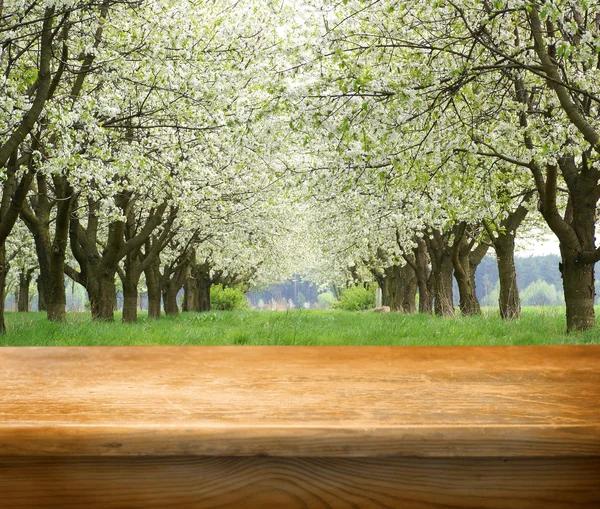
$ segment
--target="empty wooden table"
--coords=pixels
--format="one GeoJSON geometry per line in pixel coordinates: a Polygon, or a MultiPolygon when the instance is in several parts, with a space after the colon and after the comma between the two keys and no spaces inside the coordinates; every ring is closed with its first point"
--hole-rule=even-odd
{"type": "Polygon", "coordinates": [[[0,348],[0,506],[10,508],[349,508],[527,508],[600,507],[600,346],[558,346],[546,347],[130,347],[0,348]]]}

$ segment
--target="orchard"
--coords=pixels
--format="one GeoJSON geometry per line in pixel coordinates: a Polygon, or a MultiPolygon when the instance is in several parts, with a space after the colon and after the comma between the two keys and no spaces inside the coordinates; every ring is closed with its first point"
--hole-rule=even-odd
{"type": "MultiPolygon", "coordinates": [[[[464,0],[450,1],[268,0],[5,0],[0,3],[0,185],[0,304],[12,287],[19,289],[19,310],[26,310],[30,287],[37,283],[39,306],[55,323],[66,320],[66,281],[74,281],[86,289],[92,320],[113,321],[117,286],[123,294],[123,321],[136,322],[140,287],[147,289],[149,317],[210,310],[210,286],[246,288],[279,282],[298,274],[323,285],[379,285],[385,304],[396,312],[470,316],[482,313],[475,291],[475,271],[486,254],[495,253],[499,275],[498,313],[505,320],[519,319],[521,311],[515,268],[515,241],[547,226],[560,244],[567,331],[594,329],[595,263],[600,261],[600,247],[596,240],[600,171],[600,5],[599,1],[464,0]],[[453,279],[457,282],[459,306],[454,310],[453,279]],[[183,304],[176,299],[183,288],[183,304]]],[[[0,331],[5,333],[4,306],[0,305],[0,331]]]]}

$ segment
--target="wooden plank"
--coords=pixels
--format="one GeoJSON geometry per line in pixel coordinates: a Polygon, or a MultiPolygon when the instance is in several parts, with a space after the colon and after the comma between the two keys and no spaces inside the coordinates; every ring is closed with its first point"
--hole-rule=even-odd
{"type": "Polygon", "coordinates": [[[279,509],[373,509],[377,508],[426,509],[456,508],[521,509],[600,508],[600,458],[537,459],[526,458],[498,459],[474,458],[452,459],[430,458],[276,458],[254,457],[55,458],[0,457],[0,498],[3,507],[14,509],[54,508],[111,509],[191,508],[279,509]]]}
{"type": "Polygon", "coordinates": [[[0,348],[0,455],[99,456],[162,455],[362,457],[402,456],[419,457],[600,457],[600,346],[509,347],[252,347],[140,347],[0,348]]]}

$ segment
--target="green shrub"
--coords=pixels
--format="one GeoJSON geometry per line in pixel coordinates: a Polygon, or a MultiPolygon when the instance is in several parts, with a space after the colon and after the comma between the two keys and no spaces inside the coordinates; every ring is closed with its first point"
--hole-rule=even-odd
{"type": "Polygon", "coordinates": [[[339,309],[353,311],[363,310],[375,307],[375,287],[367,289],[362,286],[354,286],[346,289],[342,292],[339,300],[332,306],[336,309],[339,309]]]}
{"type": "Polygon", "coordinates": [[[335,297],[331,291],[327,291],[322,293],[317,296],[318,305],[320,308],[327,309],[333,307],[336,301],[335,297]]]}
{"type": "Polygon", "coordinates": [[[537,280],[529,285],[521,294],[521,301],[524,306],[553,306],[564,305],[564,298],[560,291],[558,291],[554,285],[542,280],[537,280]]]}
{"type": "Polygon", "coordinates": [[[237,288],[225,288],[221,285],[215,285],[211,287],[210,294],[211,308],[217,310],[241,310],[250,308],[247,298],[241,290],[237,288]]]}

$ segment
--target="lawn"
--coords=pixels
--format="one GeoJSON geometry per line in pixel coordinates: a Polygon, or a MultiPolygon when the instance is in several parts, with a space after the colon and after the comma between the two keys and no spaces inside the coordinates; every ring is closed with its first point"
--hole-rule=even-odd
{"type": "Polygon", "coordinates": [[[472,317],[440,318],[433,316],[334,311],[298,310],[284,312],[270,311],[219,311],[204,313],[184,313],[177,317],[162,317],[159,321],[150,320],[142,313],[137,324],[122,324],[118,313],[116,323],[92,323],[88,313],[69,313],[66,324],[48,323],[44,313],[6,313],[8,332],[5,337],[0,337],[0,345],[7,346],[144,345],[407,345],[512,345],[545,344],[600,344],[600,326],[594,330],[566,335],[564,308],[526,308],[520,321],[506,322],[498,318],[496,309],[486,309],[482,316],[472,317]]]}

